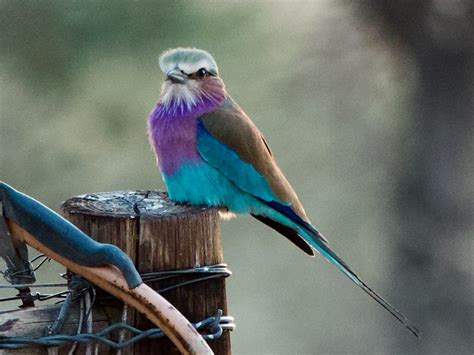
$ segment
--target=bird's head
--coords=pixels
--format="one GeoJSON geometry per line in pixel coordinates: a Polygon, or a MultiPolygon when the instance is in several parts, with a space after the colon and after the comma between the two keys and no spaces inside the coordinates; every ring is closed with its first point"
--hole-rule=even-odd
{"type": "Polygon", "coordinates": [[[191,48],[178,48],[165,51],[160,57],[159,62],[162,72],[166,75],[166,79],[163,84],[159,102],[166,109],[177,114],[183,114],[201,111],[212,110],[224,100],[226,94],[224,84],[219,76],[217,64],[211,55],[207,52],[202,50],[191,48]]]}

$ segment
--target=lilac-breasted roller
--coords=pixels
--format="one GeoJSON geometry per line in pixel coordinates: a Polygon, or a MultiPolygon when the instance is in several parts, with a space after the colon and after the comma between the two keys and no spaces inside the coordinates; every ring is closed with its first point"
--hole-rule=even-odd
{"type": "Polygon", "coordinates": [[[231,213],[249,213],[287,238],[306,253],[313,256],[318,252],[394,316],[418,337],[420,332],[396,309],[376,293],[350,269],[348,265],[330,248],[327,241],[310,222],[296,194],[279,167],[263,135],[251,120],[229,95],[219,74],[217,64],[210,54],[202,50],[187,48],[178,48],[165,51],[159,59],[160,68],[166,76],[159,100],[149,116],[148,125],[149,137],[171,199],[179,203],[220,207],[231,213]]]}

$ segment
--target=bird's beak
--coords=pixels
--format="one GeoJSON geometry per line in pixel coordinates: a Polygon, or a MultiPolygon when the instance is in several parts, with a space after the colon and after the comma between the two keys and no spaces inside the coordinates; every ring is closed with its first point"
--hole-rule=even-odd
{"type": "Polygon", "coordinates": [[[167,72],[167,80],[169,80],[173,83],[180,84],[184,84],[187,80],[187,76],[179,70],[177,69],[173,69],[167,72]]]}

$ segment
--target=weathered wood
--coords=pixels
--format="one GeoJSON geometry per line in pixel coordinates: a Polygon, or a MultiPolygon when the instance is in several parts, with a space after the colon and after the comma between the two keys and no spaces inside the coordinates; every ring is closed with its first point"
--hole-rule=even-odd
{"type": "MultiPolygon", "coordinates": [[[[218,214],[216,210],[212,209],[177,205],[167,199],[165,193],[153,191],[120,192],[90,194],[72,198],[63,204],[62,209],[64,216],[90,236],[99,241],[118,245],[132,258],[140,272],[160,271],[195,267],[223,263],[223,259],[218,214]]],[[[217,309],[221,309],[227,314],[225,283],[224,279],[215,279],[184,287],[164,294],[167,299],[192,322],[199,321],[215,314],[217,309]]],[[[178,354],[178,351],[168,339],[144,340],[124,352],[130,354],[178,354]]],[[[227,331],[220,339],[208,343],[216,354],[230,354],[230,336],[227,331]]],[[[130,313],[129,322],[142,330],[153,326],[146,318],[136,313],[130,313]]],[[[151,284],[152,288],[163,287],[169,284],[162,281],[160,284],[156,283],[151,284]]]]}
{"type": "MultiPolygon", "coordinates": [[[[136,263],[136,247],[138,239],[138,220],[133,209],[134,200],[126,199],[126,192],[115,192],[117,193],[97,194],[90,194],[82,196],[74,197],[64,202],[61,207],[64,217],[98,242],[114,244],[119,247],[128,254],[134,263],[136,263]]],[[[121,314],[123,307],[122,303],[115,300],[112,300],[104,305],[106,311],[110,316],[113,323],[121,322],[121,314]]],[[[132,324],[134,318],[135,310],[129,308],[127,318],[128,323],[132,324]]],[[[122,355],[132,354],[134,350],[130,347],[122,350],[122,355]]],[[[119,335],[114,333],[111,337],[116,341],[119,335]]],[[[114,353],[111,349],[110,354],[114,353]]]]}
{"type": "MultiPolygon", "coordinates": [[[[20,310],[15,310],[0,312],[0,336],[5,337],[16,337],[21,336],[36,337],[45,335],[45,331],[52,323],[59,312],[61,305],[56,304],[38,307],[34,307],[20,310]]],[[[73,335],[77,332],[80,311],[78,302],[74,302],[61,329],[61,334],[73,335]]],[[[109,325],[107,316],[101,307],[94,307],[93,312],[93,330],[97,331],[109,325]]],[[[13,354],[44,354],[48,351],[43,347],[32,347],[19,350],[0,350],[0,355],[13,354]]],[[[59,348],[59,354],[67,354],[71,346],[69,345],[59,348]]],[[[85,354],[85,345],[78,348],[77,354],[85,354]]]]}

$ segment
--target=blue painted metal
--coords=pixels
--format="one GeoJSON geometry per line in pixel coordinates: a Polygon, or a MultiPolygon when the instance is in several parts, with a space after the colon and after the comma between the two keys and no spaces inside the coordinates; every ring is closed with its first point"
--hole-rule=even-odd
{"type": "Polygon", "coordinates": [[[123,274],[130,288],[135,288],[143,281],[130,258],[119,248],[113,245],[96,242],[71,223],[49,208],[31,197],[14,189],[5,183],[0,181],[0,199],[3,204],[3,212],[5,216],[19,225],[47,247],[62,256],[80,265],[89,267],[102,266],[109,264],[116,266],[123,274]]]}

